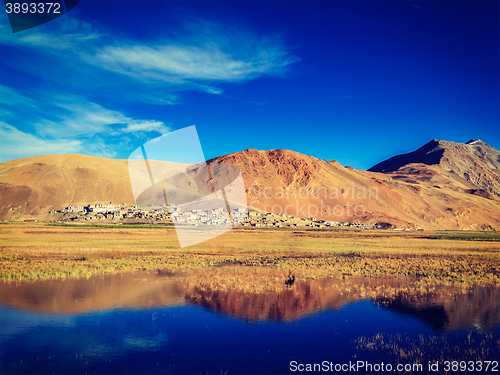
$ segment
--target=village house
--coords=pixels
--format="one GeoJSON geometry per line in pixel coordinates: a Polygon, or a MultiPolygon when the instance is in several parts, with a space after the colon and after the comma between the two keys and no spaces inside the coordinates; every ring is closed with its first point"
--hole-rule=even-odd
{"type": "Polygon", "coordinates": [[[346,226],[362,229],[370,229],[376,226],[368,224],[363,224],[359,221],[347,223],[319,220],[315,217],[303,218],[294,217],[283,214],[263,213],[256,211],[249,211],[245,208],[234,208],[228,214],[224,208],[201,210],[203,209],[191,209],[184,212],[182,207],[171,204],[159,206],[138,207],[134,205],[115,205],[111,204],[90,204],[86,206],[69,206],[62,210],[50,212],[63,214],[72,213],[78,213],[78,215],[65,219],[70,221],[103,220],[117,222],[117,220],[131,220],[136,219],[152,221],[159,223],[174,223],[178,225],[201,226],[223,226],[240,225],[244,227],[304,228],[320,229],[346,226]]]}

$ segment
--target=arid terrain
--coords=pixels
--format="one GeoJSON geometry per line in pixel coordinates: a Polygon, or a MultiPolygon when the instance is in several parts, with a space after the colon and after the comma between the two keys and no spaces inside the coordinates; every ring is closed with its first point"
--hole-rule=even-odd
{"type": "MultiPolygon", "coordinates": [[[[258,151],[248,150],[209,160],[211,166],[226,163],[238,166],[243,177],[249,205],[263,211],[294,205],[356,207],[363,215],[340,215],[327,209],[314,215],[323,220],[380,224],[413,230],[381,230],[374,226],[341,226],[289,228],[240,226],[222,235],[182,249],[173,226],[136,225],[132,222],[101,220],[97,226],[83,221],[72,223],[52,223],[54,216],[48,212],[68,206],[93,203],[134,205],[127,161],[76,155],[43,156],[11,161],[0,165],[2,195],[0,212],[4,221],[0,227],[0,281],[5,281],[0,292],[13,305],[25,303],[43,304],[29,287],[21,301],[9,287],[10,282],[48,280],[39,287],[51,289],[50,280],[80,277],[69,287],[69,295],[85,294],[85,278],[122,273],[124,278],[116,288],[129,285],[127,300],[142,305],[157,299],[174,303],[180,296],[187,301],[252,319],[260,319],[276,304],[275,299],[293,299],[285,306],[302,306],[290,311],[281,308],[275,318],[282,319],[311,311],[316,308],[337,307],[353,299],[368,297],[390,309],[400,309],[402,303],[409,314],[420,311],[422,300],[437,298],[432,289],[436,286],[463,289],[463,294],[476,285],[497,287],[500,283],[500,235],[494,229],[500,227],[499,152],[479,140],[463,144],[433,140],[413,153],[394,157],[365,172],[287,150],[258,151]],[[176,277],[175,286],[163,288],[160,283],[146,283],[144,289],[124,272],[138,270],[176,277]],[[345,296],[332,289],[329,295],[320,284],[306,284],[313,280],[360,278],[365,280],[345,296]],[[301,300],[303,292],[313,287],[318,300],[301,300]],[[413,290],[423,287],[421,295],[404,295],[407,281],[413,290]],[[246,301],[238,311],[234,310],[234,298],[246,301]],[[246,309],[256,303],[265,309],[246,309]],[[22,222],[30,217],[44,222],[22,222]],[[160,293],[153,292],[150,288],[162,288],[160,293]],[[295,287],[296,295],[289,289],[295,282],[295,287]]],[[[167,181],[167,189],[186,190],[195,197],[194,184],[207,188],[213,178],[228,179],[205,171],[167,181]]],[[[447,316],[457,309],[442,289],[438,299],[449,310],[447,316]]],[[[93,301],[99,305],[122,303],[120,298],[100,296],[93,301]]],[[[459,325],[461,312],[457,312],[453,323],[459,325]]],[[[91,307],[74,305],[75,309],[91,307]]]]}
{"type": "MultiPolygon", "coordinates": [[[[239,167],[242,173],[249,205],[259,210],[299,217],[314,217],[335,222],[387,223],[394,227],[414,229],[493,230],[500,228],[500,152],[478,139],[465,144],[433,140],[416,151],[384,161],[365,171],[342,166],[337,161],[328,161],[287,150],[260,151],[251,149],[215,158],[209,164],[231,163],[239,167]]],[[[54,220],[48,212],[69,206],[95,203],[134,204],[127,161],[79,155],[46,155],[0,163],[0,220],[23,220],[27,219],[54,220]]],[[[196,175],[192,177],[198,185],[208,184],[207,175],[196,175]]]]}
{"type": "Polygon", "coordinates": [[[11,222],[0,225],[0,281],[34,280],[97,275],[139,270],[159,270],[170,273],[202,272],[205,282],[219,290],[233,289],[256,292],[278,291],[284,288],[290,272],[299,280],[347,276],[386,277],[412,277],[429,283],[500,284],[500,235],[496,233],[466,233],[364,230],[292,230],[270,229],[237,229],[207,241],[185,248],[180,248],[175,229],[149,226],[128,227],[124,225],[90,225],[11,222]]]}

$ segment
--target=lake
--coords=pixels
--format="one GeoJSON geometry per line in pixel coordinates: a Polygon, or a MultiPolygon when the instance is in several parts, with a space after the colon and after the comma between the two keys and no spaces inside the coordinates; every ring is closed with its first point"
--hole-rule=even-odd
{"type": "Polygon", "coordinates": [[[86,278],[0,284],[0,374],[270,374],[317,373],[421,373],[498,374],[500,353],[500,287],[424,286],[406,278],[355,278],[297,281],[276,291],[253,292],[240,288],[217,288],[201,281],[196,275],[174,275],[157,272],[136,272],[86,278]]]}

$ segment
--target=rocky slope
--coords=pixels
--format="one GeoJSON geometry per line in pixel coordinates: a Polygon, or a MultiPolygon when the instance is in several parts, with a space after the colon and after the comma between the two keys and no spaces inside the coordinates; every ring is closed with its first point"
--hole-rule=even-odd
{"type": "MultiPolygon", "coordinates": [[[[342,166],[335,161],[327,161],[287,150],[256,151],[251,149],[219,157],[208,161],[212,165],[228,163],[238,166],[242,172],[248,203],[254,208],[275,213],[286,213],[293,216],[311,217],[340,222],[387,223],[398,228],[449,229],[500,229],[500,153],[486,143],[476,140],[463,144],[433,140],[413,153],[396,156],[365,171],[342,166]]],[[[0,219],[6,220],[34,218],[50,219],[49,210],[60,209],[66,206],[94,203],[134,204],[127,161],[76,155],[46,155],[0,163],[0,219]]],[[[183,183],[190,186],[194,184],[208,185],[207,173],[194,173],[183,183]]],[[[216,175],[219,180],[228,177],[216,175]]],[[[174,189],[176,182],[170,181],[174,189]]]]}
{"type": "MultiPolygon", "coordinates": [[[[397,227],[433,229],[488,229],[500,227],[500,203],[497,196],[499,190],[495,190],[493,177],[492,189],[487,191],[452,172],[437,168],[424,168],[414,163],[405,164],[401,163],[406,172],[384,173],[357,170],[349,167],[344,167],[335,161],[329,162],[287,150],[256,151],[252,149],[215,158],[210,163],[231,163],[240,167],[245,181],[248,201],[250,205],[259,209],[276,213],[284,211],[289,214],[305,217],[314,216],[328,220],[346,222],[359,221],[365,223],[389,223],[397,227]]],[[[448,158],[448,163],[455,163],[474,176],[473,168],[466,168],[468,162],[480,163],[471,157],[463,161],[458,158],[448,158]]],[[[496,176],[494,171],[486,170],[486,163],[483,163],[487,176],[482,179],[485,185],[487,177],[496,176]]]]}
{"type": "Polygon", "coordinates": [[[421,182],[431,176],[443,176],[457,187],[467,190],[471,193],[495,199],[491,195],[500,197],[500,152],[486,143],[478,139],[474,139],[464,144],[445,141],[433,140],[415,151],[407,154],[395,156],[372,167],[368,171],[388,173],[395,178],[415,178],[421,182]]]}

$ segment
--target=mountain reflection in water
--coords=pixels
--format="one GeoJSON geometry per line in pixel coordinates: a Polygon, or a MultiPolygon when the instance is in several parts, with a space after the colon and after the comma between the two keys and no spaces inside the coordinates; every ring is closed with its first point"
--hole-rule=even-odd
{"type": "Polygon", "coordinates": [[[69,314],[79,314],[91,311],[119,309],[141,309],[160,306],[171,306],[185,303],[198,305],[225,315],[251,321],[263,320],[280,321],[293,321],[322,310],[331,309],[336,310],[344,305],[366,298],[383,308],[398,314],[419,319],[436,331],[453,330],[462,327],[472,327],[478,329],[490,329],[500,324],[500,287],[419,286],[413,280],[388,278],[356,278],[297,281],[288,288],[284,283],[281,290],[269,292],[250,292],[242,290],[221,290],[200,282],[195,275],[173,276],[157,272],[138,272],[99,276],[93,276],[88,278],[0,284],[0,304],[8,307],[30,311],[69,314]]]}

